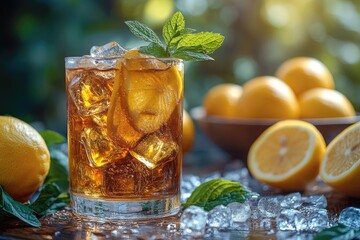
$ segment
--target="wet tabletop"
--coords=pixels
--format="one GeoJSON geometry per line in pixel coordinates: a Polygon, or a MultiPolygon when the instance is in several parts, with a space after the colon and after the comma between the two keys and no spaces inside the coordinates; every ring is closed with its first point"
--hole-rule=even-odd
{"type": "MultiPolygon", "coordinates": [[[[0,239],[193,239],[193,237],[184,235],[180,230],[180,214],[170,217],[145,221],[98,222],[83,222],[76,219],[72,213],[70,207],[51,215],[41,218],[42,226],[39,228],[31,227],[15,219],[0,219],[0,239]]],[[[218,228],[207,228],[203,236],[195,239],[289,239],[293,237],[297,239],[312,239],[315,233],[314,231],[281,231],[276,228],[276,219],[271,217],[270,221],[265,222],[260,218],[250,218],[245,222],[233,227],[225,229],[218,228]]],[[[239,160],[233,159],[224,161],[212,163],[205,168],[202,166],[195,167],[184,162],[184,171],[183,175],[191,178],[199,176],[204,180],[223,176],[238,172],[242,174],[244,178],[241,180],[247,187],[263,196],[287,195],[288,194],[275,189],[270,188],[257,182],[248,175],[245,166],[242,165],[239,160]]],[[[344,208],[351,206],[360,207],[360,199],[350,198],[334,191],[317,178],[301,195],[304,196],[324,194],[327,201],[327,209],[330,225],[337,221],[339,214],[344,208]]]]}

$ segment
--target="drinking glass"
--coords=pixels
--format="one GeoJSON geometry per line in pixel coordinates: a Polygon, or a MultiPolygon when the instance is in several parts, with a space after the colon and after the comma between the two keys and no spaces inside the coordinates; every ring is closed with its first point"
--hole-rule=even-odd
{"type": "Polygon", "coordinates": [[[182,129],[184,65],[181,59],[160,59],[152,57],[139,57],[127,58],[121,57],[101,58],[85,57],[65,57],[67,108],[68,146],[71,200],[74,211],[80,218],[90,218],[107,220],[126,219],[140,219],[157,218],[176,214],[180,207],[180,182],[182,159],[182,129]]]}

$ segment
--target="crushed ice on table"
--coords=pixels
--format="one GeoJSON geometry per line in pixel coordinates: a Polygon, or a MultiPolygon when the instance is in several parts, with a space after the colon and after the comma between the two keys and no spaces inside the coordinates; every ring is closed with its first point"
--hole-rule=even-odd
{"type": "Polygon", "coordinates": [[[220,206],[217,206],[208,212],[208,219],[207,221],[208,227],[212,228],[216,228],[225,229],[229,228],[231,224],[232,214],[230,208],[226,207],[222,205],[218,205],[220,206]]]}
{"type": "Polygon", "coordinates": [[[198,187],[201,183],[201,179],[199,176],[193,175],[187,174],[189,175],[183,175],[181,181],[181,202],[186,202],[187,198],[189,198],[191,194],[197,186],[198,187]]]}
{"type": "Polygon", "coordinates": [[[300,210],[303,216],[304,216],[304,220],[301,226],[299,223],[298,228],[298,230],[314,231],[318,231],[329,226],[329,219],[327,210],[322,208],[310,207],[302,207],[300,210]]]}
{"type": "Polygon", "coordinates": [[[303,224],[304,218],[300,211],[295,209],[282,209],[278,217],[276,218],[277,228],[280,230],[299,230],[300,226],[303,224]]]}
{"type": "Polygon", "coordinates": [[[311,206],[319,208],[326,208],[327,206],[327,200],[325,196],[323,195],[313,195],[309,196],[302,196],[303,206],[311,206]]]}
{"type": "Polygon", "coordinates": [[[276,218],[277,226],[278,230],[286,230],[307,231],[318,231],[329,226],[329,221],[328,214],[326,209],[317,208],[313,207],[304,207],[299,210],[295,209],[282,209],[280,215],[276,218]]]}
{"type": "Polygon", "coordinates": [[[300,193],[298,192],[294,192],[296,193],[291,193],[287,195],[285,195],[283,199],[280,204],[280,205],[282,208],[295,209],[299,208],[302,204],[302,197],[300,193]]]}
{"type": "MultiPolygon", "coordinates": [[[[327,210],[325,209],[326,203],[326,199],[323,195],[309,196],[303,196],[299,193],[293,193],[283,196],[284,195],[265,196],[261,197],[257,195],[250,196],[244,203],[235,202],[231,203],[226,206],[221,205],[216,207],[207,214],[207,227],[206,233],[209,233],[208,228],[213,230],[209,230],[213,234],[217,231],[231,230],[232,231],[245,231],[251,228],[274,233],[276,231],[294,231],[311,232],[313,233],[329,226],[329,218],[327,210]]],[[[297,239],[298,236],[293,238],[297,239]]]]}
{"type": "Polygon", "coordinates": [[[205,232],[205,229],[207,221],[207,214],[208,214],[203,208],[195,206],[190,206],[183,211],[181,215],[180,222],[180,230],[181,228],[183,234],[185,235],[198,236],[203,236],[205,232]]]}
{"type": "Polygon", "coordinates": [[[352,228],[360,228],[360,208],[350,207],[343,209],[339,216],[338,224],[339,223],[352,228]]]}
{"type": "Polygon", "coordinates": [[[229,208],[231,212],[232,222],[233,223],[243,222],[247,221],[251,214],[251,212],[250,205],[248,201],[246,201],[243,203],[234,202],[227,205],[227,208],[229,208]]]}
{"type": "Polygon", "coordinates": [[[260,214],[260,212],[258,208],[258,203],[260,199],[260,196],[256,195],[251,195],[253,196],[249,197],[247,201],[248,201],[250,206],[251,212],[250,218],[253,219],[257,219],[261,217],[260,214]]]}
{"type": "MultiPolygon", "coordinates": [[[[329,221],[329,215],[326,209],[327,205],[327,198],[323,195],[314,195],[308,196],[302,195],[298,192],[282,195],[260,196],[256,194],[250,196],[244,203],[234,202],[229,204],[225,207],[223,206],[219,207],[225,216],[221,215],[218,211],[214,212],[219,215],[218,220],[213,217],[213,213],[209,213],[207,221],[207,228],[212,228],[211,232],[218,231],[215,229],[237,231],[246,231],[250,229],[257,229],[263,231],[268,231],[270,235],[276,231],[305,232],[309,232],[313,233],[331,225],[329,221]],[[231,214],[230,224],[228,227],[226,215],[229,210],[231,214]],[[224,218],[223,223],[220,223],[220,218],[224,218]]],[[[230,167],[227,166],[221,177],[233,181],[238,182],[251,191],[257,192],[251,187],[255,184],[248,171],[241,163],[230,167]]],[[[181,185],[181,198],[183,202],[187,199],[195,188],[207,180],[220,177],[219,172],[215,172],[202,178],[194,175],[183,175],[181,185]]],[[[290,239],[296,239],[305,235],[296,234],[290,239]]]]}
{"type": "Polygon", "coordinates": [[[258,203],[258,209],[262,217],[275,217],[279,214],[281,209],[280,202],[279,198],[278,197],[271,196],[267,197],[261,197],[258,203]]]}

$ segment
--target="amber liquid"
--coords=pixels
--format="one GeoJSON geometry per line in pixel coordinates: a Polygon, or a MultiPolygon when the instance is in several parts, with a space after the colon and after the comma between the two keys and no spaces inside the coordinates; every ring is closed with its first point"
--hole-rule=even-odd
{"type": "Polygon", "coordinates": [[[171,77],[173,73],[168,69],[162,69],[130,70],[122,63],[113,68],[104,70],[92,68],[80,68],[66,69],[67,110],[68,118],[68,133],[70,185],[72,194],[83,197],[97,199],[116,201],[133,201],[159,199],[179,194],[182,154],[181,145],[182,123],[182,110],[183,69],[176,69],[181,79],[180,89],[174,89],[173,85],[169,89],[180,92],[175,105],[173,100],[171,106],[166,106],[167,97],[174,94],[166,95],[164,86],[160,85],[154,88],[156,83],[164,74],[171,77]],[[154,100],[155,104],[150,102],[147,108],[145,100],[154,100]],[[149,87],[149,78],[154,80],[149,87]],[[160,98],[155,94],[158,90],[160,98]]]}

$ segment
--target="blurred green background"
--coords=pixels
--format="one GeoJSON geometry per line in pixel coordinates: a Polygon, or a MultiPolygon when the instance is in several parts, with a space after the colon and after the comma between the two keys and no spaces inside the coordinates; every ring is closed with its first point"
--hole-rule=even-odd
{"type": "Polygon", "coordinates": [[[174,12],[178,10],[182,11],[185,17],[187,26],[199,30],[219,32],[225,36],[225,43],[213,56],[216,62],[198,62],[186,64],[185,83],[185,105],[188,110],[201,104],[203,96],[210,87],[222,82],[232,82],[240,84],[258,75],[273,75],[280,63],[289,58],[297,56],[310,56],[320,59],[331,71],[334,76],[337,89],[347,95],[359,112],[360,108],[360,0],[338,0],[317,1],[311,0],[180,0],[133,0],[129,1],[111,0],[96,1],[92,0],[20,0],[4,2],[1,12],[1,28],[0,115],[9,114],[29,122],[40,121],[47,128],[66,134],[66,116],[64,76],[64,57],[87,55],[92,45],[101,45],[115,40],[128,49],[143,44],[132,36],[124,23],[125,20],[136,20],[146,23],[160,34],[163,22],[174,12]]]}

